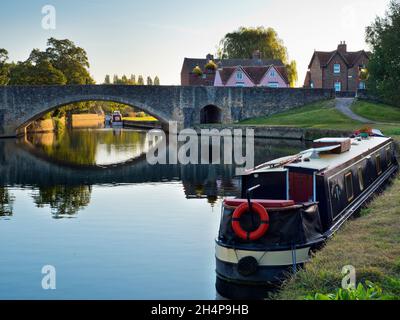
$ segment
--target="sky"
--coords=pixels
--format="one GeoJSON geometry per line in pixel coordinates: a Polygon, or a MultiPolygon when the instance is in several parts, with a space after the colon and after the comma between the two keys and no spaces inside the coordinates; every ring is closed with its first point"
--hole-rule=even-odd
{"type": "Polygon", "coordinates": [[[216,1],[206,0],[199,1],[181,0],[148,0],[144,1],[128,0],[0,0],[0,48],[8,49],[11,61],[25,60],[33,48],[45,49],[47,38],[68,38],[87,51],[90,63],[90,72],[98,84],[102,83],[106,74],[141,74],[146,77],[158,75],[163,85],[179,85],[181,68],[184,57],[203,58],[209,53],[215,54],[218,44],[225,34],[237,29],[241,26],[251,27],[262,26],[275,28],[288,50],[290,58],[297,61],[299,76],[298,86],[302,86],[309,62],[314,50],[333,51],[341,41],[346,41],[349,51],[369,49],[365,42],[365,27],[371,24],[375,17],[384,15],[390,0],[301,0],[220,0],[216,1]],[[55,29],[43,29],[42,24],[42,8],[46,5],[53,5],[56,11],[55,29]]]}

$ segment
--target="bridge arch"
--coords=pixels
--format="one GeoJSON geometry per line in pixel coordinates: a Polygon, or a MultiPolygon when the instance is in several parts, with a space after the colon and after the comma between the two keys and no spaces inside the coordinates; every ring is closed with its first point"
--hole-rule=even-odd
{"type": "Polygon", "coordinates": [[[142,111],[156,118],[165,126],[171,120],[168,115],[164,114],[160,110],[156,110],[152,107],[144,103],[127,98],[119,96],[108,96],[92,94],[91,95],[79,96],[71,96],[61,97],[56,99],[50,100],[35,108],[35,113],[27,115],[22,118],[17,126],[16,130],[18,131],[28,126],[32,122],[40,118],[46,114],[59,108],[67,105],[80,102],[95,101],[102,101],[118,103],[126,105],[142,111]]]}
{"type": "Polygon", "coordinates": [[[218,124],[222,123],[222,110],[218,107],[215,105],[210,104],[203,107],[200,111],[200,123],[203,124],[218,124]]]}

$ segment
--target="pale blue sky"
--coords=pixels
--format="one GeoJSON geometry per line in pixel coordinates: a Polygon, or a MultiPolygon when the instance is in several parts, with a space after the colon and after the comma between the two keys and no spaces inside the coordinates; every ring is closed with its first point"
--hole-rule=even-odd
{"type": "Polygon", "coordinates": [[[367,49],[364,38],[365,27],[373,21],[376,15],[383,15],[390,0],[301,0],[240,0],[199,1],[179,0],[149,0],[145,1],[127,0],[46,0],[2,0],[0,6],[0,46],[8,50],[12,60],[23,60],[27,58],[32,48],[45,48],[46,38],[53,37],[70,39],[87,50],[91,65],[90,72],[98,83],[103,82],[105,74],[128,74],[159,75],[162,84],[179,84],[183,57],[204,57],[208,52],[215,53],[217,44],[225,34],[241,26],[269,26],[275,28],[287,47],[291,58],[297,60],[299,73],[299,85],[302,85],[307,66],[314,50],[334,50],[340,41],[346,40],[349,50],[367,49]],[[41,10],[45,4],[55,5],[57,17],[56,30],[43,30],[41,24],[42,17],[41,10]]]}

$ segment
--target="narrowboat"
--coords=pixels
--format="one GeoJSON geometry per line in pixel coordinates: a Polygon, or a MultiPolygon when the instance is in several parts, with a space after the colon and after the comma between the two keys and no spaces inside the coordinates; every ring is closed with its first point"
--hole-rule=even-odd
{"type": "Polygon", "coordinates": [[[358,133],[349,138],[325,138],[314,141],[312,148],[295,155],[273,160],[246,172],[241,178],[241,198],[225,199],[222,206],[220,226],[216,244],[216,288],[221,295],[228,298],[263,298],[267,292],[267,288],[275,287],[291,273],[295,271],[310,259],[311,252],[321,247],[329,237],[371,197],[397,171],[398,167],[394,141],[375,130],[369,134],[358,133]]]}
{"type": "Polygon", "coordinates": [[[123,124],[123,119],[122,114],[118,111],[114,111],[111,116],[111,123],[113,127],[116,126],[122,126],[123,124]]]}

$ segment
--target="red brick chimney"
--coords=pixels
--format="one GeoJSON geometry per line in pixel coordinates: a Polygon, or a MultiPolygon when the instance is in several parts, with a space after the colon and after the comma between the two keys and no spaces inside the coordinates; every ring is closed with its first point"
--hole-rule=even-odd
{"type": "Polygon", "coordinates": [[[255,50],[252,55],[252,58],[255,60],[260,60],[261,58],[261,54],[260,50],[255,50]]]}
{"type": "Polygon", "coordinates": [[[341,53],[343,54],[347,52],[347,45],[345,41],[342,42],[342,40],[338,46],[338,49],[337,50],[341,53]]]}

